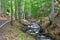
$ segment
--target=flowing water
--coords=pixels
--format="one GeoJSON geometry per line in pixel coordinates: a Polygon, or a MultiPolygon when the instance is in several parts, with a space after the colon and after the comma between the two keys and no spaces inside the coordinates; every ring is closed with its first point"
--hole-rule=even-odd
{"type": "Polygon", "coordinates": [[[51,40],[51,38],[43,35],[41,33],[40,35],[38,34],[42,32],[41,28],[42,29],[37,23],[33,22],[32,22],[27,26],[31,29],[29,29],[26,31],[32,35],[37,36],[37,38],[36,36],[37,40],[51,40]],[[39,33],[39,31],[40,31],[40,32],[39,33]]]}
{"type": "Polygon", "coordinates": [[[43,35],[39,35],[37,38],[37,40],[51,40],[51,38],[43,35]]]}

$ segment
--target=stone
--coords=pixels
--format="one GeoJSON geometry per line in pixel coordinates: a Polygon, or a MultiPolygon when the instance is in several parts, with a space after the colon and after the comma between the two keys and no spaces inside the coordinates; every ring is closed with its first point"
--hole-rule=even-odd
{"type": "Polygon", "coordinates": [[[21,19],[20,22],[24,25],[28,25],[29,22],[27,20],[23,19],[21,19]]]}

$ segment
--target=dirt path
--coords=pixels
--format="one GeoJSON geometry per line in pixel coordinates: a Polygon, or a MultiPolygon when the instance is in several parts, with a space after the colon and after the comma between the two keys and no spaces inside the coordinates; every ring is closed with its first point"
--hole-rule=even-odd
{"type": "Polygon", "coordinates": [[[5,25],[1,28],[0,29],[0,40],[16,40],[15,36],[16,38],[16,34],[17,36],[19,31],[16,29],[16,27],[9,26],[9,24],[7,24],[5,25]]]}
{"type": "Polygon", "coordinates": [[[5,31],[6,28],[8,24],[6,25],[5,25],[1,28],[0,29],[0,40],[4,40],[3,36],[2,36],[5,31]]]}

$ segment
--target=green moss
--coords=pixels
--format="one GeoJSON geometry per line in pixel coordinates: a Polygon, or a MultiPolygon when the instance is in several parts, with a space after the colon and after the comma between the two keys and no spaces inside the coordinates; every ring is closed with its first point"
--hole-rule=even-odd
{"type": "Polygon", "coordinates": [[[17,40],[33,40],[35,39],[31,36],[26,34],[27,33],[20,32],[17,38],[17,40]]]}

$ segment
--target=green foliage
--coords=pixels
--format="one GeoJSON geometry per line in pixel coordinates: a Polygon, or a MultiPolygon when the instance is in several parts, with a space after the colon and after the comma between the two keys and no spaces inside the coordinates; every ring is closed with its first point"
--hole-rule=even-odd
{"type": "MultiPolygon", "coordinates": [[[[25,0],[25,4],[23,5],[25,5],[24,9],[24,13],[27,14],[28,14],[29,11],[31,11],[31,12],[33,16],[33,17],[46,16],[50,13],[51,13],[51,0],[25,0]]],[[[7,0],[4,2],[8,1],[7,2],[5,5],[7,6],[7,12],[10,13],[11,11],[11,6],[10,2],[11,4],[10,0],[7,0]]],[[[23,4],[23,0],[19,0],[16,2],[20,5],[20,9],[21,9],[21,7],[23,4]]],[[[11,0],[13,1],[12,4],[13,11],[13,15],[16,15],[14,14],[15,8],[15,6],[14,1],[16,0],[11,0]]],[[[60,7],[56,5],[55,5],[54,10],[55,8],[55,12],[60,9],[60,7]]],[[[21,11],[23,10],[20,10],[21,13],[23,13],[21,11]]],[[[54,3],[56,4],[56,2],[54,3]]],[[[17,11],[17,13],[18,13],[18,12],[17,11]]]]}

